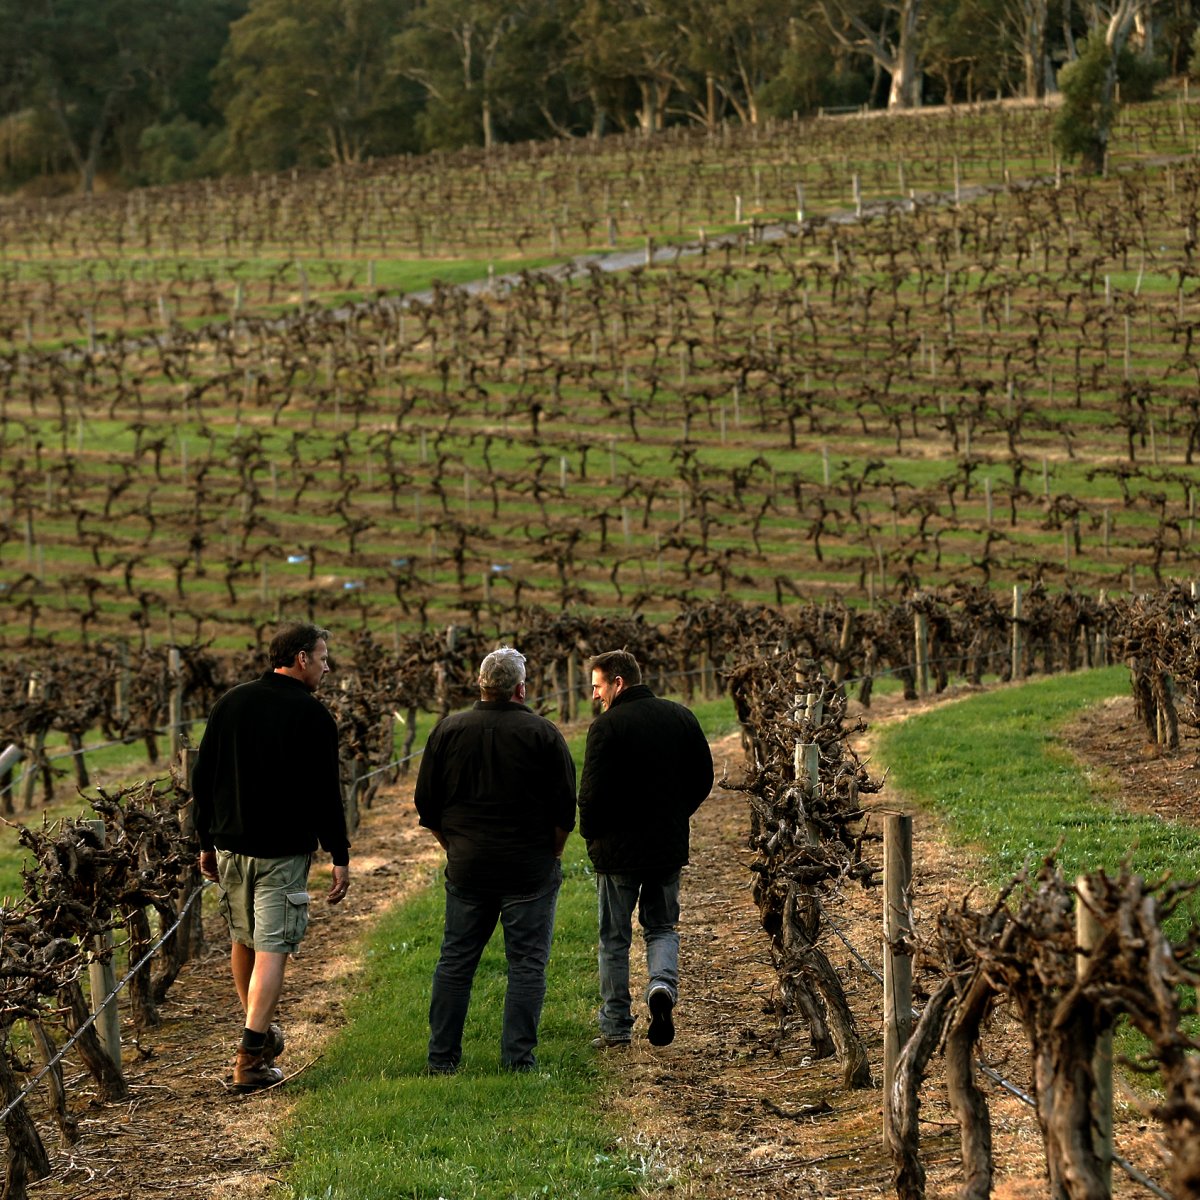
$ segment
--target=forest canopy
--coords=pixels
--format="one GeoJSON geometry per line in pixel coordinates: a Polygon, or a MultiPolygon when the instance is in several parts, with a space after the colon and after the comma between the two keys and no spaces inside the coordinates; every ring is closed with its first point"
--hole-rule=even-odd
{"type": "MultiPolygon", "coordinates": [[[[0,122],[0,188],[51,191],[172,182],[211,175],[352,163],[375,157],[552,137],[580,137],[685,124],[707,128],[858,106],[897,108],[1015,96],[1040,97],[1055,89],[1058,71],[1077,60],[1090,31],[1104,30],[1115,6],[1074,0],[145,0],[0,0],[0,122]]],[[[1186,71],[1197,23],[1191,0],[1141,0],[1133,4],[1128,47],[1144,76],[1186,71]]]]}

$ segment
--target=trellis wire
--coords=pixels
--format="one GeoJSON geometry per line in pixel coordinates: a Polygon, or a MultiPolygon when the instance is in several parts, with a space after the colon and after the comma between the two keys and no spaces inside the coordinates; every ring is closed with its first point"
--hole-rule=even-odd
{"type": "Polygon", "coordinates": [[[391,769],[394,767],[413,760],[422,755],[424,751],[424,747],[411,754],[396,760],[363,775],[357,777],[357,781],[361,782],[391,769]]]}
{"type": "MultiPolygon", "coordinates": [[[[1017,1085],[1007,1079],[992,1067],[977,1058],[975,1067],[999,1086],[1036,1111],[1036,1100],[1017,1085]]],[[[1173,1200],[1172,1196],[1151,1178],[1123,1157],[1114,1153],[1111,1160],[1123,1169],[1131,1180],[1145,1187],[1163,1200],[1173,1200]]],[[[827,924],[868,973],[882,986],[884,981],[881,973],[877,971],[849,940],[821,903],[818,896],[817,904],[827,924]]],[[[915,1018],[920,1018],[921,1010],[914,1007],[911,1014],[915,1018]]]]}
{"type": "Polygon", "coordinates": [[[101,1014],[152,956],[178,928],[193,903],[206,887],[215,886],[212,882],[206,880],[195,888],[181,909],[175,922],[113,988],[92,1013],[37,1074],[0,1112],[1,1123],[29,1094],[88,1029],[94,1024],[101,1014]]]}

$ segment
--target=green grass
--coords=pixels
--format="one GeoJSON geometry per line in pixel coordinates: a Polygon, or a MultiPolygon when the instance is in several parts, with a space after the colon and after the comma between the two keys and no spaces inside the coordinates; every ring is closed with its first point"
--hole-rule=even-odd
{"type": "MultiPolygon", "coordinates": [[[[580,1198],[631,1194],[641,1186],[667,1183],[653,1155],[624,1142],[603,1112],[604,1073],[588,1043],[594,1034],[596,917],[594,886],[583,843],[574,835],[567,846],[538,1052],[539,1070],[531,1075],[511,1075],[498,1070],[498,1048],[506,969],[499,936],[489,945],[476,976],[459,1075],[442,1078],[423,1078],[430,979],[439,949],[443,908],[439,873],[419,895],[387,914],[366,943],[364,971],[348,1009],[348,1024],[315,1067],[298,1080],[301,1099],[281,1149],[291,1164],[286,1195],[307,1200],[372,1200],[489,1198],[549,1196],[580,1198]]],[[[699,703],[695,711],[711,738],[737,727],[730,700],[699,703]]],[[[581,762],[586,729],[569,739],[577,765],[581,762]]]]}
{"type": "Polygon", "coordinates": [[[1064,723],[1105,698],[1129,693],[1128,670],[1117,668],[1063,675],[981,695],[907,719],[883,733],[879,754],[890,770],[890,783],[906,802],[944,818],[954,839],[979,853],[988,882],[1003,884],[1028,861],[1035,863],[1062,843],[1058,859],[1067,877],[1102,867],[1112,874],[1127,857],[1135,870],[1153,879],[1168,870],[1184,880],[1200,876],[1200,828],[1120,809],[1104,780],[1096,780],[1061,747],[1058,731],[1064,723]]]}
{"type": "Polygon", "coordinates": [[[304,1092],[281,1149],[293,1163],[289,1178],[292,1196],[310,1198],[437,1197],[596,1196],[629,1193],[645,1178],[639,1162],[621,1151],[598,1109],[601,1075],[589,1046],[594,978],[595,900],[581,844],[574,838],[567,852],[538,1051],[540,1070],[529,1076],[502,1074],[497,1057],[505,978],[503,950],[493,941],[477,973],[464,1041],[464,1063],[458,1076],[432,1079],[420,1075],[425,1059],[429,986],[438,951],[443,903],[437,882],[386,917],[369,940],[358,994],[349,1007],[349,1023],[316,1067],[300,1080],[304,1092]]]}

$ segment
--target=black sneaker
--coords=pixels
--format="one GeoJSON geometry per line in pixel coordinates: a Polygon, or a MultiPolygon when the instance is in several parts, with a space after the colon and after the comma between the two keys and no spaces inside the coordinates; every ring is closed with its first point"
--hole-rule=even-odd
{"type": "Polygon", "coordinates": [[[675,1032],[672,1013],[675,1002],[670,992],[664,986],[652,990],[648,997],[648,1006],[651,1018],[647,1036],[651,1044],[657,1047],[669,1045],[674,1040],[675,1032]]]}

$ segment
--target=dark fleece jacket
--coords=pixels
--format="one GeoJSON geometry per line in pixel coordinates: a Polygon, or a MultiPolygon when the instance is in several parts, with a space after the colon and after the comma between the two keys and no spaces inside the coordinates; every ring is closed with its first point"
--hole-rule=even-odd
{"type": "Polygon", "coordinates": [[[331,713],[302,683],[286,675],[268,670],[257,680],[234,687],[217,701],[209,717],[192,778],[197,831],[202,849],[218,848],[253,857],[284,857],[313,853],[319,844],[331,854],[335,866],[349,864],[349,846],[340,786],[337,725],[331,713]]]}
{"type": "Polygon", "coordinates": [[[447,847],[447,880],[469,890],[512,896],[530,894],[544,886],[555,866],[555,830],[570,831],[575,825],[575,767],[567,746],[556,726],[517,701],[478,701],[472,709],[448,716],[435,727],[426,746],[414,795],[421,825],[442,833],[447,847]]]}
{"type": "Polygon", "coordinates": [[[657,876],[668,875],[687,863],[689,854],[689,819],[711,792],[714,776],[710,748],[694,714],[682,705],[656,697],[648,686],[640,684],[625,688],[589,728],[579,793],[580,831],[597,872],[657,876]]]}

